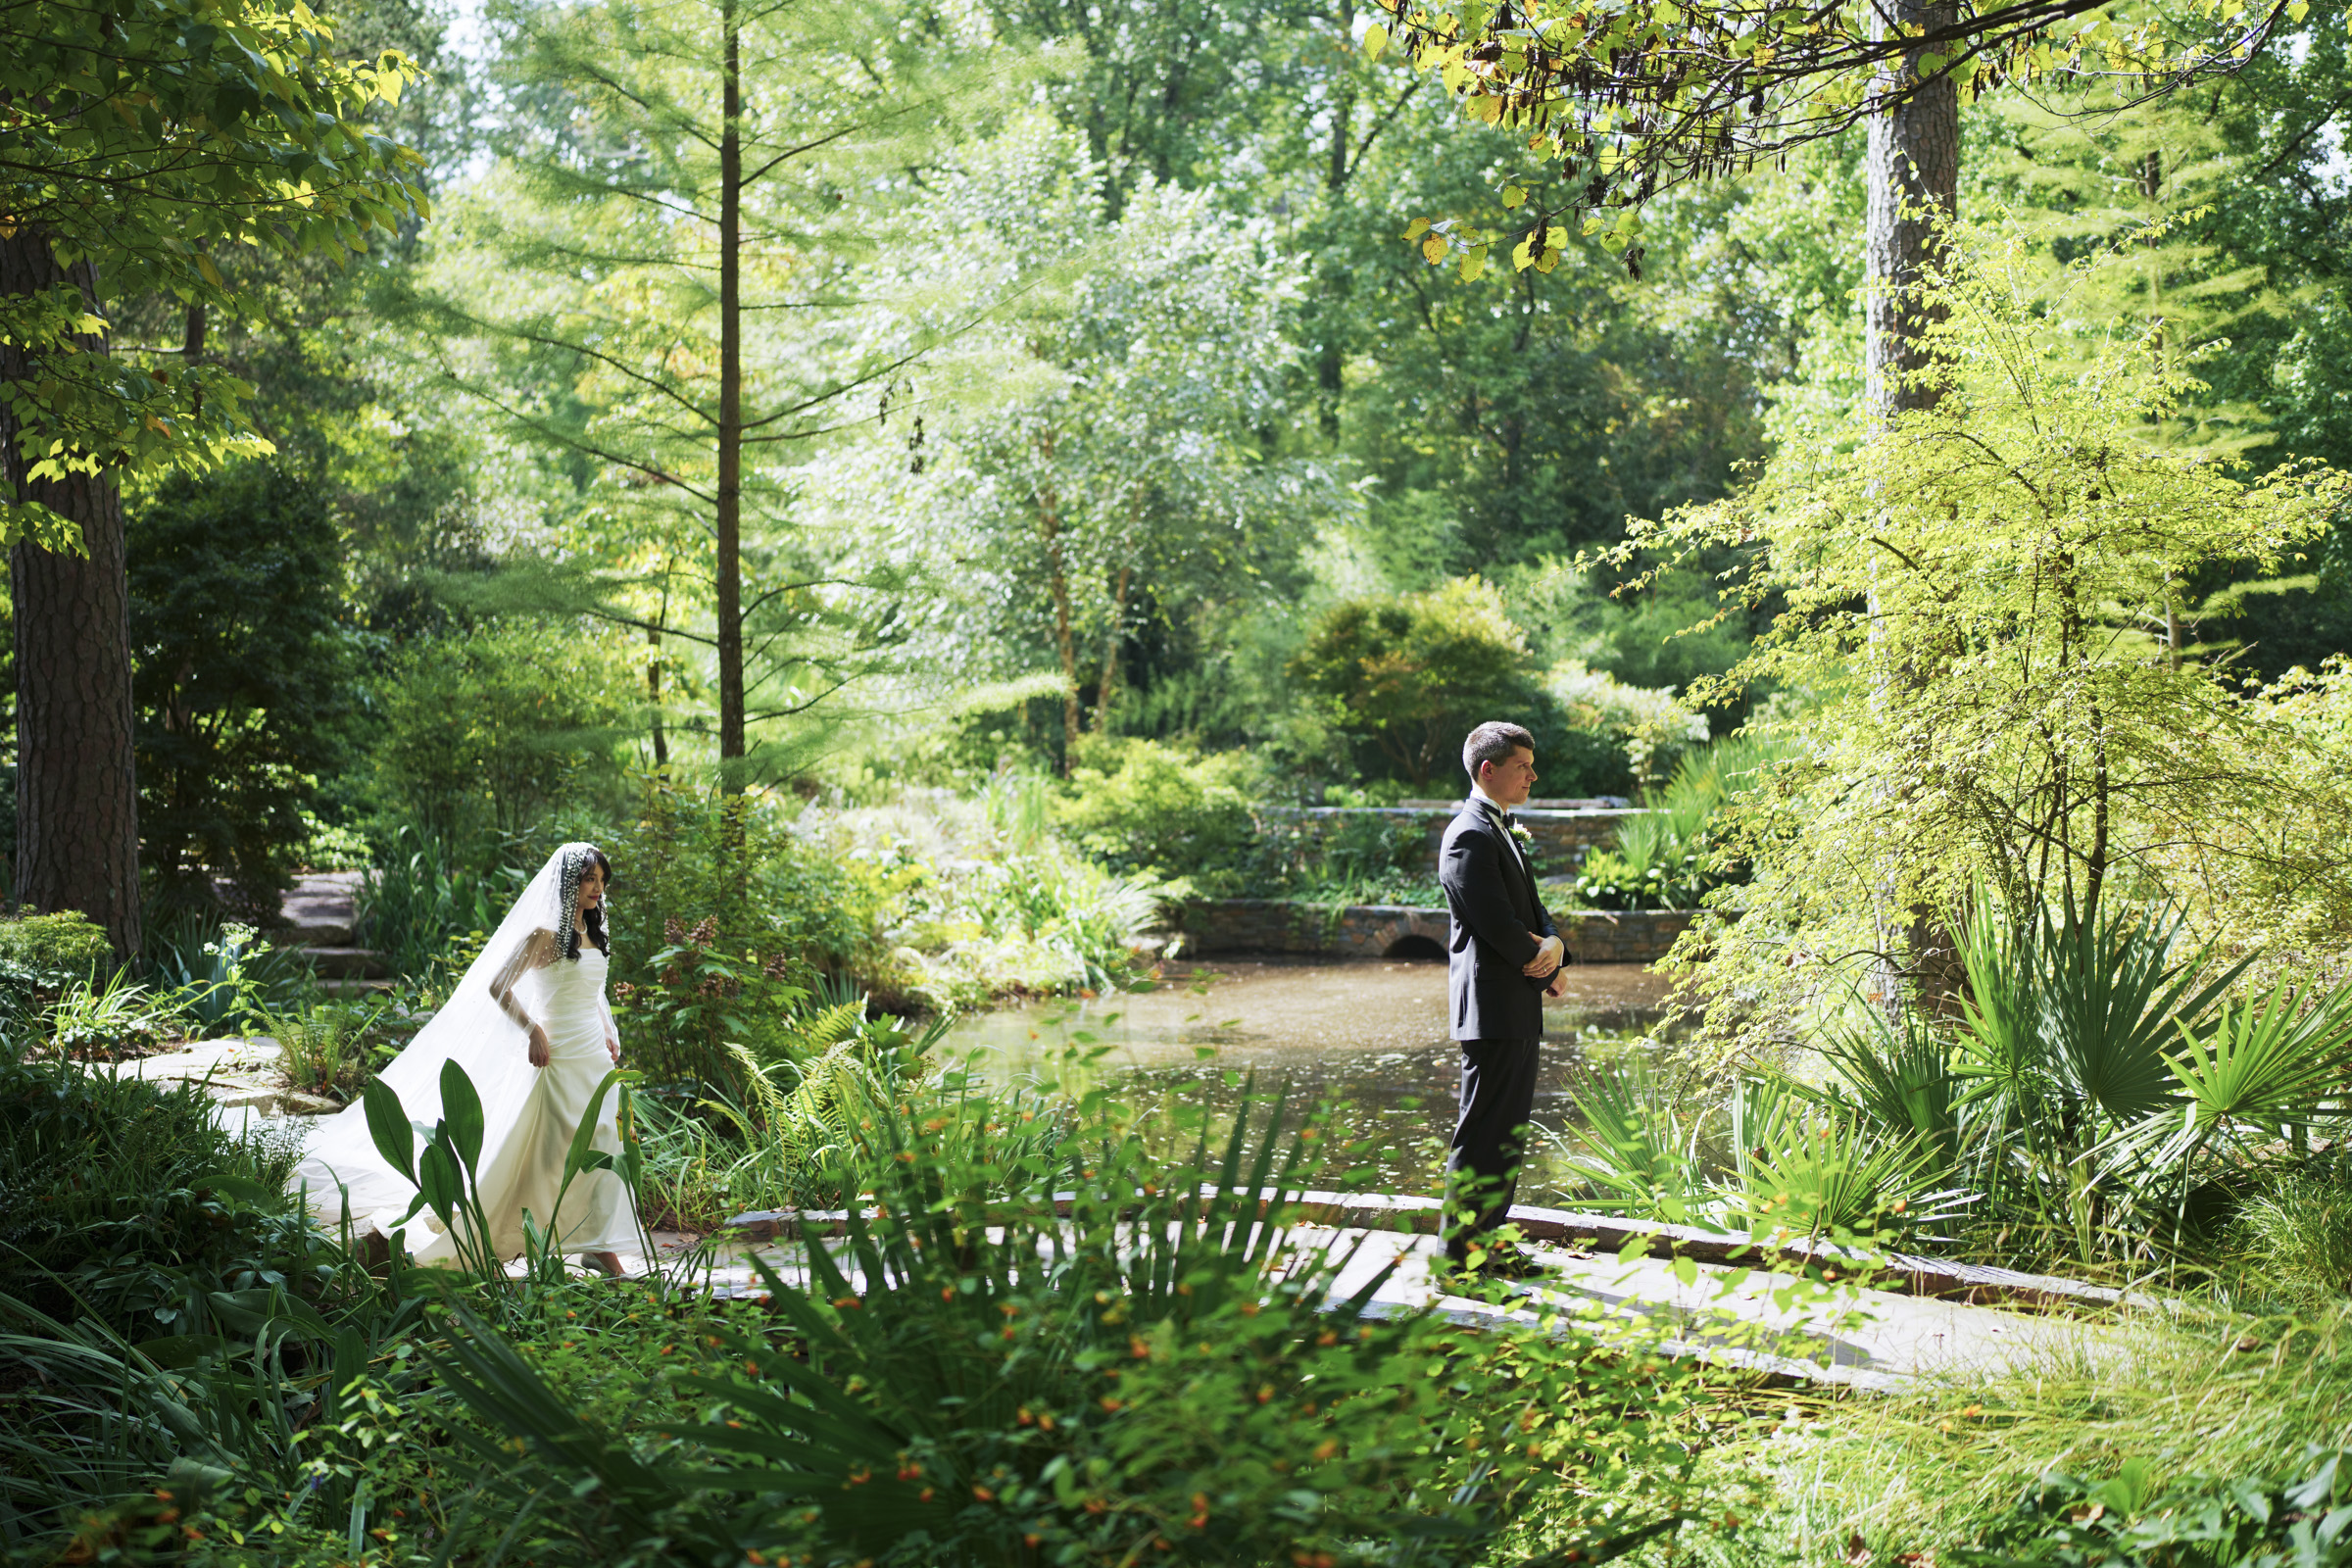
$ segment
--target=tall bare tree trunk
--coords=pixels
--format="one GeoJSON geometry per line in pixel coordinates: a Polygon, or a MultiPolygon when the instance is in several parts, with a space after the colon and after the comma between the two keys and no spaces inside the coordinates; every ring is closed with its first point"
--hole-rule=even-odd
{"type": "MultiPolygon", "coordinates": [[[[1874,88],[1883,104],[1869,121],[1867,247],[1869,277],[1873,287],[1868,303],[1866,364],[1869,396],[1883,416],[1935,406],[1936,392],[1906,381],[1930,364],[1925,332],[1932,318],[1902,292],[1918,282],[1937,243],[1936,220],[1955,215],[1959,152],[1957,85],[1948,77],[1915,88],[1907,60],[1901,72],[1888,72],[1874,88]]],[[[1956,6],[1949,0],[1889,0],[1877,11],[1882,37],[1889,27],[1938,29],[1956,23],[1956,6]]]]}
{"type": "Polygon", "coordinates": [[[745,785],[740,768],[727,765],[747,756],[741,557],[742,455],[742,364],[740,270],[742,179],[740,30],[737,0],[722,0],[722,129],[720,149],[719,271],[720,364],[714,573],[719,721],[719,751],[723,788],[732,793],[745,785]]]}
{"type": "MultiPolygon", "coordinates": [[[[1926,335],[1940,314],[1924,307],[1913,293],[1939,243],[1938,225],[1956,214],[1959,138],[1957,88],[1949,77],[1919,86],[1913,74],[1914,53],[1873,86],[1879,105],[1869,122],[1867,227],[1866,387],[1874,412],[1882,420],[1936,406],[1940,390],[1919,380],[1933,359],[1926,335]]],[[[1885,1006],[1898,1006],[1906,991],[1931,1009],[1949,1010],[1962,983],[1954,938],[1937,910],[1913,904],[1883,920],[1890,960],[1877,981],[1885,1006]],[[1900,969],[1890,955],[1900,949],[1900,969]]],[[[1957,21],[1954,0],[1887,0],[1876,10],[1878,36],[1944,28],[1957,21]]],[[[1895,682],[1916,682],[1917,671],[1892,669],[1881,677],[1895,682]]]]}
{"type": "MultiPolygon", "coordinates": [[[[14,420],[0,411],[1,470],[15,498],[46,505],[80,526],[83,554],[52,553],[20,543],[11,554],[17,693],[17,820],[14,899],[42,911],[79,910],[106,930],[119,956],[131,958],[142,946],[124,521],[119,490],[106,474],[28,481],[14,420]]],[[[87,263],[61,269],[44,234],[21,227],[0,241],[0,292],[19,296],[70,284],[96,310],[96,276],[87,263]]],[[[22,385],[40,376],[40,365],[20,349],[0,345],[0,381],[22,385]]],[[[105,355],[103,338],[83,338],[82,352],[105,355]]]]}
{"type": "MultiPolygon", "coordinates": [[[[1348,181],[1350,172],[1349,143],[1353,120],[1354,87],[1348,47],[1353,41],[1354,0],[1337,0],[1335,19],[1340,48],[1336,48],[1325,187],[1327,200],[1335,209],[1348,181]]],[[[1325,298],[1317,362],[1319,426],[1326,442],[1337,443],[1341,433],[1341,411],[1344,382],[1343,347],[1340,336],[1341,299],[1347,292],[1346,270],[1336,262],[1327,265],[1321,287],[1325,298]]]]}

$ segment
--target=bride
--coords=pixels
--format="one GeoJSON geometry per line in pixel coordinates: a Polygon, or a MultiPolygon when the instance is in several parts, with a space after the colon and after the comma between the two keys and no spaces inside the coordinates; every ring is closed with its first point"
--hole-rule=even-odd
{"type": "MultiPolygon", "coordinates": [[[[617,1251],[642,1248],[633,1195],[613,1168],[580,1172],[564,1188],[566,1154],[606,1073],[619,1062],[618,1041],[604,992],[610,952],[604,907],[611,863],[594,845],[571,842],[561,847],[538,872],[445,1004],[379,1079],[397,1094],[407,1117],[429,1130],[442,1115],[440,1085],[444,1063],[457,1062],[471,1080],[483,1104],[484,1130],[476,1192],[490,1229],[489,1250],[504,1261],[523,1252],[525,1213],[567,1253],[588,1257],[612,1275],[623,1272],[617,1251]]],[[[417,1188],[378,1152],[361,1102],[314,1124],[290,1182],[323,1224],[380,1232],[422,1263],[449,1266],[462,1262],[461,1239],[427,1209],[405,1221],[417,1188]]],[[[620,1152],[615,1096],[606,1095],[590,1147],[617,1156],[620,1152]]]]}

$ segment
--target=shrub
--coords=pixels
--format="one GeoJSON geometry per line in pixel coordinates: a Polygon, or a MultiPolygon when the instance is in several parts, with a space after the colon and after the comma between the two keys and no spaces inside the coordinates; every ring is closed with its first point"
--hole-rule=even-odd
{"type": "Polygon", "coordinates": [[[1452,581],[1432,592],[1396,598],[1348,601],[1325,612],[1290,667],[1294,678],[1332,704],[1334,726],[1355,744],[1365,770],[1404,778],[1420,786],[1458,777],[1462,739],[1478,722],[1501,717],[1524,723],[1539,736],[1540,762],[1554,714],[1537,680],[1523,632],[1508,617],[1496,589],[1475,577],[1452,581]]]}
{"type": "Polygon", "coordinates": [[[21,1047],[28,1044],[48,1005],[73,985],[97,979],[102,967],[112,961],[112,950],[105,931],[75,911],[47,914],[22,914],[0,918],[0,1028],[21,1047]]]}
{"type": "MultiPolygon", "coordinates": [[[[1670,690],[1636,688],[1571,659],[1554,666],[1545,678],[1545,690],[1559,710],[1565,736],[1597,754],[1615,753],[1615,762],[1604,762],[1599,755],[1576,760],[1592,775],[1625,776],[1632,784],[1647,789],[1665,780],[1693,746],[1703,746],[1708,738],[1708,720],[1678,704],[1670,690]]],[[[1570,791],[1546,780],[1547,793],[1619,794],[1617,789],[1570,791]]]]}
{"type": "Polygon", "coordinates": [[[355,940],[383,954],[394,974],[429,985],[448,982],[464,971],[459,950],[466,937],[476,937],[474,946],[496,928],[535,867],[518,866],[496,855],[469,863],[461,859],[451,844],[405,823],[391,831],[380,864],[364,878],[356,900],[355,940]]]}
{"type": "Polygon", "coordinates": [[[1092,738],[1081,751],[1065,795],[1054,807],[1054,817],[1075,832],[1080,847],[1116,872],[1157,878],[1183,877],[1201,892],[1213,892],[1232,881],[1251,837],[1255,769],[1246,754],[1233,752],[1200,757],[1166,743],[1137,738],[1112,739],[1092,738]]]}
{"type": "Polygon", "coordinates": [[[128,508],[127,564],[142,862],[164,912],[216,907],[215,877],[226,877],[237,912],[271,914],[310,834],[307,819],[318,777],[337,765],[351,710],[352,640],[341,620],[342,559],[336,514],[324,491],[275,463],[245,461],[212,474],[174,476],[144,505],[128,508]]]}
{"type": "Polygon", "coordinates": [[[468,632],[416,640],[393,660],[379,691],[384,722],[374,744],[374,790],[388,834],[407,824],[423,840],[445,845],[456,862],[479,861],[537,825],[561,801],[613,798],[607,777],[628,709],[620,693],[629,690],[621,654],[613,645],[565,620],[518,618],[488,623],[468,632]]]}
{"type": "Polygon", "coordinates": [[[85,1072],[65,1063],[0,1065],[0,1293],[51,1315],[72,1319],[88,1310],[129,1338],[216,1332],[223,1305],[216,1294],[273,1288],[315,1296],[333,1279],[341,1257],[280,1190],[291,1157],[228,1135],[213,1120],[211,1099],[196,1085],[158,1087],[134,1078],[85,1072]]]}

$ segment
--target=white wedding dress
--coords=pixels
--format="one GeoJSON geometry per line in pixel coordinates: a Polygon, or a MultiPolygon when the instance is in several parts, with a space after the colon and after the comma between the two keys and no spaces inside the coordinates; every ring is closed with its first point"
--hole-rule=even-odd
{"type": "MultiPolygon", "coordinates": [[[[578,873],[591,847],[567,844],[551,858],[427,1028],[379,1075],[417,1131],[417,1148],[441,1114],[440,1073],[453,1060],[466,1072],[483,1103],[485,1132],[474,1186],[490,1230],[489,1250],[504,1261],[525,1251],[525,1214],[567,1254],[644,1251],[633,1193],[615,1170],[582,1171],[565,1187],[562,1179],[573,1138],[613,1063],[607,1042],[618,1040],[605,993],[609,962],[606,953],[578,936],[560,944],[556,932],[576,930],[578,873]],[[543,1027],[551,1045],[549,1066],[534,1069],[528,1062],[528,1022],[543,1027]]],[[[361,1103],[315,1124],[290,1181],[323,1224],[385,1234],[420,1263],[452,1267],[464,1262],[458,1236],[427,1208],[405,1220],[417,1190],[377,1149],[361,1103]]],[[[590,1147],[619,1156],[618,1086],[600,1104],[590,1147]]]]}

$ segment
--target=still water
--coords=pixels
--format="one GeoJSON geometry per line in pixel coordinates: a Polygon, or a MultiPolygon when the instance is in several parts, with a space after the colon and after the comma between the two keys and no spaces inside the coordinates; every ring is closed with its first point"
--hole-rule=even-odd
{"type": "MultiPolygon", "coordinates": [[[[1446,1035],[1446,969],[1443,961],[1336,962],[1265,958],[1170,964],[1155,990],[1090,1001],[1061,1001],[974,1015],[956,1024],[945,1049],[978,1054],[989,1075],[1007,1082],[1045,1077],[1066,1080],[1069,1051],[1101,1052],[1090,1071],[1111,1076],[1123,1096],[1163,1125],[1189,1107],[1208,1107],[1215,1125],[1228,1128],[1249,1084],[1259,1093],[1285,1087],[1293,1106],[1327,1098],[1341,1102],[1340,1131],[1361,1148],[1348,1161],[1351,1185],[1404,1193],[1433,1193],[1453,1112],[1460,1055],[1446,1035]]],[[[1554,1133],[1574,1118],[1568,1089],[1584,1072],[1612,1065],[1643,1048],[1663,1009],[1665,982],[1640,965],[1573,965],[1566,997],[1548,1003],[1535,1121],[1554,1133]]],[[[1556,1197],[1557,1152],[1540,1138],[1519,1197],[1523,1202],[1556,1197]]]]}

